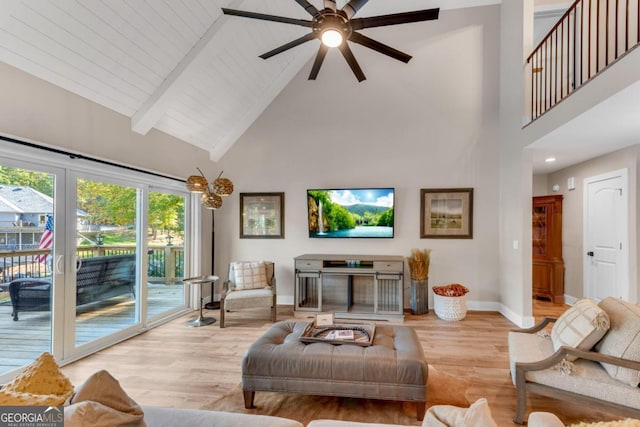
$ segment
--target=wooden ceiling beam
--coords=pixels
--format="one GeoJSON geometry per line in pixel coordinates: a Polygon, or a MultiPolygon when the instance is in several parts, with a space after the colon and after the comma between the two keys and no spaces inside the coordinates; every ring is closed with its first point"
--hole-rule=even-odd
{"type": "MultiPolygon", "coordinates": [[[[211,44],[216,42],[215,37],[224,27],[227,22],[229,22],[230,16],[221,13],[220,15],[209,28],[206,32],[180,62],[157,89],[133,116],[131,120],[133,131],[145,135],[156,125],[166,112],[168,108],[176,98],[183,90],[187,84],[188,72],[191,68],[197,65],[198,60],[202,58],[202,54],[205,49],[212,48],[211,44]]],[[[230,2],[229,7],[238,7],[242,2],[242,0],[234,0],[230,2]]]]}

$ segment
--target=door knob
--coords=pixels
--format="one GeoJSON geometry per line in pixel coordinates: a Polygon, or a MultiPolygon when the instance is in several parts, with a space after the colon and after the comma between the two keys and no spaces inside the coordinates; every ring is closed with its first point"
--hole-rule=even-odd
{"type": "Polygon", "coordinates": [[[593,251],[589,251],[588,253],[587,251],[587,255],[591,257],[592,257],[594,256],[594,252],[593,251]]]}

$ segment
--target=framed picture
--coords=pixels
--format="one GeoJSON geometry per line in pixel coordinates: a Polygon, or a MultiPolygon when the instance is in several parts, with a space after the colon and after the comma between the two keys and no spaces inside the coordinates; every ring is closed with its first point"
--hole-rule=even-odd
{"type": "Polygon", "coordinates": [[[420,189],[421,201],[421,238],[448,238],[473,239],[473,188],[459,188],[457,189],[420,189]]]}
{"type": "Polygon", "coordinates": [[[276,192],[274,193],[240,193],[240,238],[284,238],[284,192],[276,192]]]}

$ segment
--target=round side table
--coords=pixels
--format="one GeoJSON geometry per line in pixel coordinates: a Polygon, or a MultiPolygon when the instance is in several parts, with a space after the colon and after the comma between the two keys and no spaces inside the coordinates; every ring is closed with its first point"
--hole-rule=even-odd
{"type": "Polygon", "coordinates": [[[216,322],[216,319],[212,317],[204,317],[203,312],[203,284],[213,283],[219,280],[219,276],[211,275],[209,276],[202,276],[183,279],[183,283],[189,284],[191,286],[198,284],[200,285],[200,293],[199,316],[195,319],[187,322],[185,326],[192,327],[198,327],[208,325],[216,322]]]}

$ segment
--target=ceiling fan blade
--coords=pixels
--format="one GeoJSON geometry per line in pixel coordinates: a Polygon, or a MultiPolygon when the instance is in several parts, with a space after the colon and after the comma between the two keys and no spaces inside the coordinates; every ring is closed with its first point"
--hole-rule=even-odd
{"type": "Polygon", "coordinates": [[[412,56],[379,42],[357,32],[352,32],[349,40],[369,48],[386,55],[403,62],[408,63],[412,56]]]}
{"type": "Polygon", "coordinates": [[[306,20],[283,17],[272,15],[232,9],[222,8],[223,14],[231,15],[248,18],[277,22],[309,27],[313,27],[313,22],[306,20]]]}
{"type": "Polygon", "coordinates": [[[311,16],[315,16],[319,13],[318,9],[306,0],[295,0],[298,4],[304,8],[311,16]]]}
{"type": "Polygon", "coordinates": [[[338,10],[337,9],[336,2],[335,0],[324,0],[324,8],[326,9],[330,9],[334,11],[338,10]]]}
{"type": "Polygon", "coordinates": [[[352,0],[343,7],[342,11],[346,13],[347,19],[351,19],[368,1],[369,0],[352,0]]]}
{"type": "Polygon", "coordinates": [[[370,17],[353,19],[350,21],[352,26],[353,30],[357,30],[365,28],[377,27],[384,26],[438,19],[439,13],[439,8],[416,11],[370,17]]]}
{"type": "Polygon", "coordinates": [[[355,75],[359,82],[367,79],[363,72],[353,54],[347,42],[342,42],[338,47],[341,52],[355,75]]]}
{"type": "Polygon", "coordinates": [[[318,74],[325,57],[327,53],[329,48],[321,42],[321,44],[317,54],[312,67],[308,80],[315,80],[318,74]]]}
{"type": "Polygon", "coordinates": [[[259,56],[261,57],[259,58],[266,59],[306,42],[317,38],[317,33],[313,32],[292,41],[259,56]]]}

